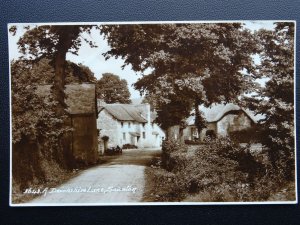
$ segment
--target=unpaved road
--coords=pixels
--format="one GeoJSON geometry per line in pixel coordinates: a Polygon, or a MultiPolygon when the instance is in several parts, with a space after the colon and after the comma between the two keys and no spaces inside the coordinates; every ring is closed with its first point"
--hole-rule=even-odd
{"type": "Polygon", "coordinates": [[[61,185],[55,188],[51,187],[45,190],[41,190],[45,194],[26,204],[42,205],[75,204],[92,204],[111,203],[115,204],[141,202],[145,183],[144,170],[154,156],[159,156],[161,152],[160,150],[153,150],[149,149],[145,150],[137,149],[139,150],[124,150],[122,155],[114,156],[104,156],[105,163],[95,167],[86,170],[82,172],[76,177],[61,185]]]}

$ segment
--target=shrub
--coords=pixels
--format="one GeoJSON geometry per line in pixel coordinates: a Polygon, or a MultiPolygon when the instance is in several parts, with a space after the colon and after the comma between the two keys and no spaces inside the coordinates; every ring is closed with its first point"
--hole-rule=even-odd
{"type": "Polygon", "coordinates": [[[163,142],[162,151],[162,166],[168,171],[175,171],[179,170],[185,166],[186,162],[185,158],[185,154],[187,151],[187,146],[179,142],[175,141],[168,141],[170,140],[163,142]]]}
{"type": "Polygon", "coordinates": [[[257,142],[261,142],[261,130],[256,126],[250,128],[238,131],[233,131],[229,132],[229,135],[230,139],[235,141],[236,142],[242,143],[257,142]]]}
{"type": "Polygon", "coordinates": [[[136,149],[139,148],[135,145],[129,144],[125,144],[121,147],[124,149],[136,149]]]}
{"type": "Polygon", "coordinates": [[[185,142],[184,140],[185,144],[190,145],[197,145],[202,144],[201,141],[197,140],[185,140],[185,142]]]}
{"type": "Polygon", "coordinates": [[[101,139],[105,142],[107,142],[109,139],[109,137],[107,136],[103,136],[101,139]]]}
{"type": "Polygon", "coordinates": [[[242,147],[237,143],[233,142],[230,138],[219,138],[214,140],[208,139],[206,145],[199,145],[196,152],[193,154],[188,153],[188,146],[175,142],[168,141],[164,143],[163,148],[162,165],[167,171],[168,176],[172,176],[170,183],[165,182],[167,178],[161,171],[158,175],[157,182],[162,182],[165,195],[160,198],[165,199],[172,200],[176,194],[183,200],[185,196],[195,195],[194,200],[198,197],[198,201],[262,201],[267,200],[270,194],[281,188],[283,183],[276,174],[272,171],[272,167],[268,160],[260,161],[250,153],[250,146],[242,147]]]}

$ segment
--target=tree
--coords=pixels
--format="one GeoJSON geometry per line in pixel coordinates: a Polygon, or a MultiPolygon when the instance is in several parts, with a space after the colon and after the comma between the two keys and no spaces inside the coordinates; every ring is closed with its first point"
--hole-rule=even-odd
{"type": "Polygon", "coordinates": [[[111,73],[104,73],[101,78],[97,82],[97,98],[101,98],[105,102],[109,104],[114,103],[121,103],[126,104],[131,103],[130,97],[130,93],[128,89],[128,85],[126,80],[124,79],[120,79],[119,76],[115,75],[111,73]]]}
{"type": "MultiPolygon", "coordinates": [[[[93,42],[81,38],[80,34],[85,32],[90,33],[92,28],[98,26],[84,26],[36,26],[32,28],[26,26],[27,32],[18,40],[18,48],[23,55],[17,63],[12,62],[11,70],[12,82],[12,131],[14,148],[13,149],[14,159],[13,173],[14,179],[19,170],[28,175],[28,180],[20,175],[16,182],[24,186],[30,181],[44,183],[48,174],[51,179],[57,179],[58,175],[61,174],[59,168],[74,168],[74,164],[73,155],[70,150],[68,142],[70,127],[67,125],[69,116],[66,111],[64,89],[64,85],[69,82],[84,82],[88,81],[93,82],[93,76],[89,69],[81,65],[77,65],[66,61],[66,55],[68,51],[76,55],[83,39],[92,47],[96,47],[93,42]],[[51,93],[46,96],[42,96],[37,93],[38,85],[43,83],[52,85],[51,93]],[[25,149],[28,144],[36,146],[36,150],[24,151],[18,149],[25,149]],[[20,159],[26,159],[24,164],[15,161],[20,159]],[[34,160],[36,166],[26,165],[34,160]],[[37,177],[36,174],[42,174],[42,176],[37,177]]],[[[12,26],[9,31],[14,35],[16,31],[16,27],[12,26]]]]}
{"type": "MultiPolygon", "coordinates": [[[[80,34],[85,32],[90,33],[93,27],[98,28],[98,26],[92,25],[47,25],[43,26],[37,26],[33,28],[26,27],[27,30],[18,42],[20,52],[25,55],[21,58],[27,63],[35,63],[44,58],[50,58],[55,72],[53,90],[53,94],[56,101],[55,109],[58,116],[63,114],[65,106],[64,99],[65,72],[66,60],[67,51],[73,54],[77,54],[78,50],[81,45],[81,39],[80,34]]],[[[97,47],[93,42],[86,39],[82,39],[91,45],[91,47],[97,47]]],[[[16,30],[15,26],[10,27],[10,32],[14,34],[16,30]]]]}
{"type": "MultiPolygon", "coordinates": [[[[63,136],[67,134],[68,129],[66,122],[68,116],[65,109],[66,107],[65,103],[64,86],[67,82],[72,82],[76,80],[84,81],[79,77],[67,76],[71,79],[66,81],[66,70],[74,72],[81,66],[82,75],[90,78],[89,71],[81,65],[77,65],[66,62],[66,57],[67,51],[76,55],[83,39],[87,43],[92,47],[97,47],[94,43],[84,38],[82,39],[80,34],[85,32],[90,34],[92,28],[100,28],[94,25],[44,25],[46,26],[24,27],[27,30],[18,42],[18,47],[23,56],[19,58],[21,61],[14,65],[16,76],[13,76],[12,83],[14,89],[12,98],[14,101],[13,107],[18,108],[12,112],[14,116],[13,130],[16,135],[15,140],[21,140],[25,135],[34,138],[35,142],[42,145],[45,150],[50,147],[55,150],[55,158],[58,159],[59,165],[63,165],[65,161],[69,161],[68,156],[64,153],[65,149],[62,147],[64,142],[63,136]],[[38,82],[42,80],[46,82],[51,81],[52,86],[50,99],[42,103],[43,99],[35,93],[38,82]],[[43,139],[52,144],[43,143],[39,143],[37,139],[38,134],[43,139]],[[20,70],[25,70],[24,75],[18,75],[20,70]],[[35,69],[37,71],[42,70],[42,73],[34,73],[35,69]],[[43,61],[48,58],[49,62],[43,61]],[[27,109],[27,111],[22,111],[22,109],[27,109]],[[27,104],[25,108],[23,104],[27,104]],[[28,119],[25,122],[24,118],[28,119]]],[[[9,31],[14,35],[17,28],[11,25],[9,31]]]]}
{"type": "MultiPolygon", "coordinates": [[[[112,49],[105,54],[106,58],[113,57],[111,56],[124,58],[125,64],[131,64],[134,70],[144,73],[142,78],[135,84],[135,88],[142,92],[151,94],[159,103],[158,105],[165,106],[175,99],[187,99],[185,106],[194,105],[197,118],[202,114],[196,112],[200,104],[207,106],[213,103],[220,102],[226,102],[234,100],[242,93],[253,88],[253,84],[251,81],[254,76],[255,70],[254,63],[251,55],[259,51],[256,37],[248,30],[243,28],[241,23],[204,23],[200,24],[174,24],[152,25],[106,25],[102,27],[101,31],[107,39],[112,49]],[[152,69],[151,73],[147,75],[148,69],[152,69]]],[[[195,120],[199,129],[203,128],[202,117],[195,120]]]]}
{"type": "MultiPolygon", "coordinates": [[[[52,60],[44,58],[32,65],[29,65],[21,60],[13,61],[11,65],[12,89],[12,116],[13,114],[12,126],[13,134],[12,139],[13,143],[19,143],[23,137],[24,138],[37,141],[42,138],[52,143],[48,148],[57,148],[59,143],[58,139],[67,127],[63,126],[63,120],[66,115],[57,116],[55,112],[55,101],[51,95],[46,97],[41,93],[39,94],[37,90],[40,87],[54,83],[55,72],[53,68],[50,64],[52,60]]],[[[80,64],[78,65],[68,61],[66,68],[66,84],[86,82],[94,82],[95,78],[92,72],[86,67],[80,64]]]]}
{"type": "Polygon", "coordinates": [[[185,100],[179,101],[181,100],[175,99],[168,102],[170,103],[162,104],[159,109],[158,111],[157,109],[157,115],[156,122],[160,124],[162,129],[166,130],[166,137],[168,140],[169,132],[169,128],[176,125],[179,125],[179,135],[181,135],[183,131],[183,130],[187,125],[185,121],[185,120],[190,114],[190,107],[192,107],[188,104],[190,103],[185,100]]]}
{"type": "Polygon", "coordinates": [[[266,116],[260,123],[263,128],[262,137],[262,144],[268,149],[269,157],[277,175],[289,179],[294,179],[295,162],[294,123],[294,23],[281,22],[283,23],[276,23],[275,31],[260,30],[258,34],[261,40],[263,50],[261,53],[261,59],[262,61],[257,74],[257,78],[267,78],[268,80],[265,87],[261,89],[258,93],[247,99],[250,108],[266,116]]]}

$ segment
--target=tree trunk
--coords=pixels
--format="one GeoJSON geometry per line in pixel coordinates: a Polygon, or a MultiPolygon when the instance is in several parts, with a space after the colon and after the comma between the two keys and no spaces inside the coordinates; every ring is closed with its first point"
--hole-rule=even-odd
{"type": "Polygon", "coordinates": [[[57,116],[59,116],[63,115],[65,106],[66,106],[64,101],[65,97],[64,91],[65,79],[65,66],[66,58],[65,60],[66,54],[66,52],[57,52],[57,53],[54,59],[55,72],[55,76],[53,90],[54,97],[55,99],[58,103],[56,108],[57,116]]]}
{"type": "MultiPolygon", "coordinates": [[[[53,58],[53,65],[55,70],[55,74],[53,88],[52,90],[53,96],[57,103],[55,107],[56,117],[60,119],[64,118],[66,105],[64,99],[65,101],[64,85],[65,87],[65,73],[66,55],[68,51],[72,46],[73,42],[78,36],[80,31],[79,26],[53,26],[52,28],[58,36],[58,42],[56,46],[56,51],[53,58]]],[[[65,152],[69,150],[63,144],[67,134],[65,132],[59,139],[59,145],[61,146],[56,149],[54,153],[55,157],[59,164],[64,166],[64,167],[72,162],[73,158],[65,156],[65,152]]],[[[66,128],[68,123],[65,118],[63,123],[59,125],[66,128]]]]}
{"type": "Polygon", "coordinates": [[[66,106],[64,101],[65,97],[64,93],[65,79],[65,73],[66,55],[68,51],[72,46],[73,40],[75,40],[78,36],[80,31],[79,26],[58,26],[53,28],[55,29],[59,37],[57,46],[57,50],[54,56],[55,77],[54,79],[53,94],[55,99],[58,103],[57,107],[56,108],[57,116],[59,116],[63,115],[65,106],[66,106]]]}
{"type": "Polygon", "coordinates": [[[205,121],[201,114],[199,110],[199,105],[200,107],[201,102],[198,98],[197,100],[196,98],[194,106],[195,112],[195,125],[198,131],[199,136],[200,134],[202,130],[202,129],[206,127],[205,121]]]}

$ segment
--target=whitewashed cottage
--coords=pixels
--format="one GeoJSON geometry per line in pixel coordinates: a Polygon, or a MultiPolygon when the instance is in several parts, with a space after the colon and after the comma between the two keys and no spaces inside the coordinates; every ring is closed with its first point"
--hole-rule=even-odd
{"type": "Polygon", "coordinates": [[[132,104],[108,104],[102,103],[98,100],[98,111],[97,128],[99,131],[99,139],[104,140],[104,144],[105,148],[110,147],[115,147],[117,146],[122,147],[127,144],[134,145],[140,148],[161,148],[162,141],[165,137],[165,133],[157,124],[153,122],[154,118],[153,112],[151,113],[149,104],[140,104],[136,105],[132,104]]]}

